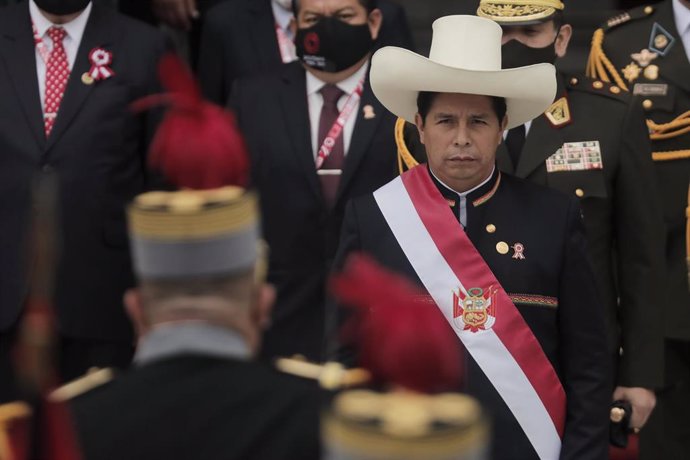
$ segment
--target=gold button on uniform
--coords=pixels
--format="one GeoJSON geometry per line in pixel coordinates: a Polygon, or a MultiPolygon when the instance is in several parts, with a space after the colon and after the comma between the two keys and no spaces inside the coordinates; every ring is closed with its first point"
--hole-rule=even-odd
{"type": "Polygon", "coordinates": [[[654,10],[655,9],[651,6],[646,6],[644,9],[644,13],[648,15],[652,14],[654,10]]]}
{"type": "Polygon", "coordinates": [[[570,80],[571,85],[577,85],[578,83],[578,79],[574,77],[570,80]]]}
{"type": "Polygon", "coordinates": [[[505,242],[502,241],[496,244],[496,249],[498,253],[504,255],[508,253],[509,251],[509,245],[505,242]]]}
{"type": "Polygon", "coordinates": [[[94,83],[95,80],[94,79],[88,72],[86,72],[82,74],[81,79],[82,83],[86,85],[90,85],[94,83]]]}
{"type": "Polygon", "coordinates": [[[653,102],[649,99],[645,99],[642,104],[644,109],[650,110],[653,106],[653,102]]]}
{"type": "Polygon", "coordinates": [[[486,226],[486,231],[489,233],[494,233],[496,230],[496,226],[494,224],[490,224],[486,226]]]}
{"type": "Polygon", "coordinates": [[[621,89],[617,86],[611,86],[609,89],[611,93],[615,94],[619,94],[621,91],[621,89]]]}
{"type": "Polygon", "coordinates": [[[592,86],[596,89],[601,89],[605,86],[604,85],[601,81],[594,81],[592,84],[592,86]]]}
{"type": "Polygon", "coordinates": [[[580,198],[584,196],[584,190],[580,188],[579,188],[575,190],[575,194],[580,198]]]}

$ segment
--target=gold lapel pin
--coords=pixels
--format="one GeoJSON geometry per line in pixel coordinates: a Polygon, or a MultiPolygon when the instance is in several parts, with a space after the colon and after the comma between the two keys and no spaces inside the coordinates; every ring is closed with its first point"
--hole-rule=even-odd
{"type": "Polygon", "coordinates": [[[95,81],[93,77],[87,72],[86,72],[82,74],[81,79],[82,83],[86,85],[92,85],[94,82],[95,81]]]}
{"type": "Polygon", "coordinates": [[[502,241],[501,241],[496,244],[496,249],[498,253],[504,255],[508,253],[509,251],[509,246],[506,242],[502,241]]]}
{"type": "Polygon", "coordinates": [[[363,108],[364,119],[374,119],[376,116],[373,105],[365,105],[363,108]]]}

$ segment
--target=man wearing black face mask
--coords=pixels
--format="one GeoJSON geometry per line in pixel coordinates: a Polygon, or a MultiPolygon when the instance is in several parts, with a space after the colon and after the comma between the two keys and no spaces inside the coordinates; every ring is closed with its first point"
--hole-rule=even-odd
{"type": "MultiPolygon", "coordinates": [[[[133,353],[133,334],[122,307],[123,292],[133,284],[127,245],[123,205],[150,184],[151,177],[145,169],[147,144],[157,116],[131,114],[129,107],[134,100],[158,91],[155,64],[166,48],[165,38],[154,29],[120,15],[89,0],[29,0],[5,9],[0,14],[0,194],[0,340],[0,362],[6,357],[17,333],[27,295],[27,280],[34,269],[28,246],[34,184],[44,178],[55,178],[56,209],[58,230],[53,303],[59,330],[60,371],[63,379],[75,378],[94,366],[127,366],[133,353]]],[[[2,374],[3,383],[8,382],[7,374],[2,374]]]]}
{"type": "MultiPolygon", "coordinates": [[[[293,17],[292,0],[228,0],[210,10],[204,23],[199,63],[199,76],[205,96],[215,102],[221,104],[226,104],[231,92],[233,81],[240,77],[264,72],[275,71],[284,63],[291,62],[296,59],[294,47],[294,35],[290,27],[293,17]]],[[[376,7],[381,10],[383,18],[375,47],[392,45],[413,49],[411,34],[403,8],[389,0],[377,0],[376,7]]]]}
{"type": "MultiPolygon", "coordinates": [[[[661,315],[660,309],[664,308],[660,285],[660,274],[663,266],[662,233],[662,218],[656,204],[656,191],[650,147],[641,109],[617,86],[579,76],[567,77],[561,74],[555,102],[543,115],[529,123],[510,130],[497,154],[497,163],[502,170],[581,198],[590,252],[602,299],[607,307],[610,353],[616,364],[614,399],[632,403],[631,431],[640,431],[655,405],[654,389],[660,386],[662,375],[661,321],[650,318],[661,315]]],[[[508,0],[481,0],[477,14],[495,20],[503,29],[503,69],[543,62],[552,62],[565,55],[572,30],[570,25],[563,23],[563,4],[557,0],[532,4],[508,0]]]]}
{"type": "Polygon", "coordinates": [[[300,0],[296,5],[296,21],[293,27],[299,61],[284,65],[275,74],[237,80],[231,103],[235,109],[251,153],[253,185],[260,193],[264,236],[270,248],[269,282],[276,284],[277,296],[272,325],[264,339],[263,358],[299,353],[310,359],[320,359],[324,326],[324,287],[338,241],[345,204],[352,197],[372,191],[396,175],[395,145],[391,136],[395,119],[372,94],[368,80],[369,58],[381,26],[381,13],[374,0],[300,0]]]}

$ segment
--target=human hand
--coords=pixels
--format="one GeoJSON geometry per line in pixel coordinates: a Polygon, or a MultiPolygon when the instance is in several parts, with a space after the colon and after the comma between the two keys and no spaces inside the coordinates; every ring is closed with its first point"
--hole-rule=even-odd
{"type": "Polygon", "coordinates": [[[613,400],[624,400],[630,402],[632,406],[632,416],[630,426],[636,434],[646,423],[650,415],[656,404],[656,398],[654,392],[648,389],[639,387],[629,387],[617,386],[613,394],[613,400]]]}
{"type": "Polygon", "coordinates": [[[192,23],[192,19],[197,19],[200,14],[196,6],[196,0],[152,0],[152,4],[153,12],[159,20],[173,28],[185,30],[191,29],[192,23]]]}

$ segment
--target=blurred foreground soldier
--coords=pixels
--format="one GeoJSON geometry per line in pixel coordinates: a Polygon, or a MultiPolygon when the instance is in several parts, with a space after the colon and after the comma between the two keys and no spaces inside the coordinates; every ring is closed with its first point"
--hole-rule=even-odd
{"type": "Polygon", "coordinates": [[[260,345],[262,327],[268,320],[274,292],[264,284],[265,264],[260,248],[257,196],[237,186],[213,188],[223,184],[243,183],[244,171],[236,169],[247,163],[245,147],[229,115],[213,105],[202,102],[192,80],[179,65],[167,60],[162,75],[186,75],[181,81],[167,83],[173,102],[172,113],[163,121],[152,153],[174,183],[191,189],[178,192],[154,192],[138,196],[128,210],[135,270],[139,279],[139,288],[127,292],[124,303],[140,335],[133,370],[107,384],[94,385],[91,375],[64,387],[57,394],[66,399],[76,396],[72,405],[86,459],[315,459],[319,457],[318,420],[319,394],[306,384],[253,362],[260,345]]]}
{"type": "MultiPolygon", "coordinates": [[[[497,152],[497,162],[501,170],[580,198],[589,249],[600,295],[606,308],[610,353],[615,370],[613,400],[628,400],[632,405],[631,429],[638,431],[644,425],[655,404],[654,389],[661,387],[663,372],[663,324],[649,320],[649,314],[664,309],[664,300],[659,295],[664,262],[662,216],[658,204],[651,152],[642,110],[639,104],[617,86],[580,76],[558,75],[558,89],[552,105],[536,119],[511,129],[497,152]]],[[[476,13],[498,23],[503,28],[502,57],[503,69],[545,62],[552,63],[566,54],[572,31],[571,25],[563,22],[563,4],[558,0],[527,2],[515,0],[482,0],[476,13]]]]}
{"type": "Polygon", "coordinates": [[[296,34],[300,61],[284,65],[277,73],[242,79],[236,82],[233,103],[252,158],[252,181],[261,196],[263,232],[271,251],[268,280],[277,287],[277,299],[271,327],[266,333],[262,356],[268,358],[279,355],[301,354],[313,361],[321,361],[324,324],[325,282],[336,250],[345,204],[350,198],[370,192],[395,177],[395,146],[390,134],[396,120],[373,95],[368,80],[369,59],[381,27],[382,15],[371,1],[365,6],[358,0],[299,0],[296,34]]]}
{"type": "Polygon", "coordinates": [[[128,109],[133,100],[158,91],[155,64],[165,50],[165,38],[154,29],[86,0],[29,0],[3,10],[0,16],[0,149],[0,221],[0,354],[6,353],[16,331],[26,300],[28,272],[33,262],[26,257],[32,180],[38,175],[57,175],[60,221],[57,226],[61,256],[56,270],[55,305],[61,343],[59,347],[61,375],[65,378],[74,378],[93,366],[128,366],[133,353],[131,328],[122,308],[122,295],[133,283],[124,216],[124,204],[151,185],[151,176],[145,167],[147,146],[157,118],[149,114],[135,117],[128,109]]]}
{"type": "Polygon", "coordinates": [[[690,449],[690,425],[687,418],[690,411],[690,225],[690,191],[690,3],[686,0],[666,0],[657,5],[641,7],[612,18],[594,34],[587,72],[595,78],[612,82],[638,96],[646,115],[661,198],[658,207],[662,210],[666,233],[666,261],[665,284],[660,291],[665,304],[663,317],[659,318],[665,326],[665,389],[658,393],[658,406],[641,438],[641,453],[643,458],[686,458],[690,449]]]}
{"type": "Polygon", "coordinates": [[[429,304],[418,288],[402,277],[383,269],[366,257],[358,255],[349,258],[345,271],[334,278],[333,286],[337,299],[356,311],[345,328],[356,340],[361,350],[359,364],[370,373],[373,385],[378,391],[360,389],[344,392],[336,396],[330,410],[324,413],[322,424],[326,460],[488,460],[489,429],[487,421],[478,402],[469,396],[457,393],[463,374],[462,360],[453,331],[438,310],[429,304]]]}
{"type": "MultiPolygon", "coordinates": [[[[466,349],[468,394],[477,397],[493,421],[492,459],[606,459],[611,364],[607,358],[604,316],[586,254],[587,248],[578,200],[499,172],[495,165],[496,151],[504,130],[518,126],[543,113],[552,102],[556,91],[555,67],[547,63],[501,71],[501,28],[492,21],[472,16],[449,16],[435,21],[430,59],[390,46],[377,51],[372,60],[372,89],[385,106],[398,116],[416,123],[429,163],[415,167],[373,193],[352,201],[347,211],[336,266],[353,250],[372,254],[379,262],[422,284],[429,296],[429,306],[439,308],[466,349]]],[[[340,349],[341,358],[348,359],[347,342],[340,349]]]]}
{"type": "MultiPolygon", "coordinates": [[[[295,47],[295,29],[293,8],[300,9],[299,0],[293,5],[292,0],[228,0],[210,11],[204,24],[200,54],[199,74],[204,94],[217,104],[225,105],[229,98],[234,80],[240,77],[266,72],[278,72],[282,64],[291,62],[297,59],[295,47]]],[[[370,11],[377,8],[381,11],[383,18],[376,46],[394,45],[412,49],[411,34],[403,8],[389,0],[359,0],[359,3],[370,11]]],[[[346,8],[341,11],[342,18],[350,17],[353,13],[346,8]]]]}

